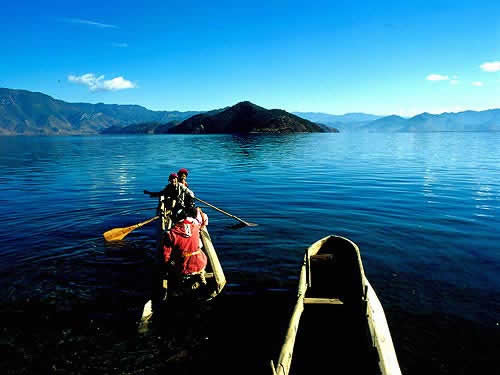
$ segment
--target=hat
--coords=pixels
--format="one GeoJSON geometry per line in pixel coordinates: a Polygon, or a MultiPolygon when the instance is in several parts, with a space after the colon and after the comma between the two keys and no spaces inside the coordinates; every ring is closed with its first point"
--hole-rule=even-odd
{"type": "Polygon", "coordinates": [[[186,175],[187,177],[188,173],[188,170],[184,168],[182,168],[176,173],[180,174],[181,174],[181,173],[186,175]]]}
{"type": "Polygon", "coordinates": [[[175,173],[171,173],[169,176],[169,181],[173,180],[174,178],[177,179],[178,177],[179,176],[175,173]]]}

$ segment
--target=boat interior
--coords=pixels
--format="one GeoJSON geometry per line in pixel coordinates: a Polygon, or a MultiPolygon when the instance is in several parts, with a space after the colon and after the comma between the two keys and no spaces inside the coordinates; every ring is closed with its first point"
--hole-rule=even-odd
{"type": "Polygon", "coordinates": [[[333,373],[352,373],[375,374],[380,373],[377,351],[372,344],[366,317],[366,303],[364,298],[363,271],[356,245],[344,238],[332,236],[318,244],[318,248],[310,247],[309,252],[310,256],[306,261],[306,269],[310,269],[307,282],[309,286],[305,295],[303,312],[298,329],[290,374],[302,374],[324,373],[327,368],[333,373]]]}

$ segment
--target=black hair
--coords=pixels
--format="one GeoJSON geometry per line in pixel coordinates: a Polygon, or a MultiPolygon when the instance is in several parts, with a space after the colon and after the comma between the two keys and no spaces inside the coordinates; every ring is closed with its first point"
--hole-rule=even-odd
{"type": "Polygon", "coordinates": [[[184,211],[187,217],[189,217],[196,218],[197,214],[198,214],[196,206],[193,205],[185,208],[184,211]]]}

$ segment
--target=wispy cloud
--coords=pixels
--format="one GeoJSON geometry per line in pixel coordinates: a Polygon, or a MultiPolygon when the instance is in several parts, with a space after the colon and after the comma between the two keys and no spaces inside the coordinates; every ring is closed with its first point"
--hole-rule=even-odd
{"type": "Polygon", "coordinates": [[[100,28],[117,28],[119,27],[115,25],[102,23],[89,20],[74,18],[64,18],[63,21],[65,22],[79,24],[83,24],[92,26],[100,28]]]}
{"type": "Polygon", "coordinates": [[[480,67],[483,71],[490,72],[496,72],[500,71],[500,61],[495,61],[493,62],[486,62],[480,65],[480,67]]]}
{"type": "Polygon", "coordinates": [[[126,48],[128,47],[128,43],[112,43],[113,48],[114,47],[121,48],[126,48]]]}
{"type": "Polygon", "coordinates": [[[433,81],[440,81],[449,80],[449,77],[444,75],[436,74],[429,74],[426,78],[426,80],[433,81]]]}
{"type": "Polygon", "coordinates": [[[479,87],[483,86],[483,82],[477,81],[473,82],[472,81],[472,85],[478,87],[479,87]]]}
{"type": "Polygon", "coordinates": [[[137,86],[136,84],[130,81],[123,78],[122,76],[116,77],[110,80],[104,80],[104,75],[96,77],[93,73],[88,73],[80,76],[70,75],[68,77],[68,81],[75,83],[82,84],[88,86],[91,91],[98,91],[102,90],[107,91],[116,91],[125,89],[136,88],[137,86]]]}

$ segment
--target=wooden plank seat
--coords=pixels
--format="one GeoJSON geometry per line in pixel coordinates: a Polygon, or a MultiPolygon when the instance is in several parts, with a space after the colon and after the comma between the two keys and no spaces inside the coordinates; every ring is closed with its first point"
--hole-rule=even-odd
{"type": "Polygon", "coordinates": [[[310,261],[313,262],[328,262],[333,263],[335,260],[335,258],[333,254],[318,254],[314,255],[311,255],[310,257],[310,261]]]}
{"type": "Polygon", "coordinates": [[[338,305],[342,305],[343,303],[340,299],[334,298],[304,298],[304,304],[319,304],[338,305]]]}

